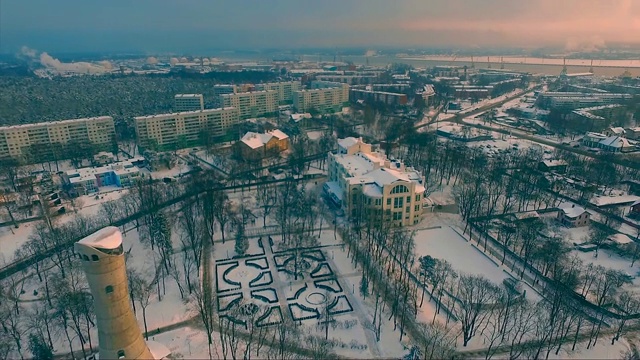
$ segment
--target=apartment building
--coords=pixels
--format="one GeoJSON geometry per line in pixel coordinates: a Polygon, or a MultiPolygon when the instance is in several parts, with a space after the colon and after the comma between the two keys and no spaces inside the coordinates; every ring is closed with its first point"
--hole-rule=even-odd
{"type": "Polygon", "coordinates": [[[277,100],[280,105],[292,103],[295,92],[300,90],[301,84],[297,81],[291,81],[289,82],[279,82],[260,84],[256,85],[256,90],[275,90],[277,93],[277,100]]]}
{"type": "Polygon", "coordinates": [[[350,137],[338,140],[338,151],[328,154],[328,182],[323,185],[323,192],[333,201],[335,205],[344,209],[346,214],[351,217],[362,216],[376,220],[388,222],[395,226],[404,226],[416,224],[420,221],[424,207],[424,178],[418,171],[406,166],[400,161],[387,158],[384,154],[373,151],[371,145],[364,142],[360,139],[350,137]]]}
{"type": "Polygon", "coordinates": [[[573,92],[545,92],[539,94],[538,101],[542,108],[543,107],[563,109],[568,109],[570,110],[589,107],[594,107],[620,103],[626,99],[632,98],[632,95],[628,94],[605,93],[597,92],[589,93],[573,92]]]}
{"type": "Polygon", "coordinates": [[[174,98],[174,112],[180,112],[193,111],[204,110],[204,99],[202,94],[177,94],[174,98]]]}
{"type": "Polygon", "coordinates": [[[215,137],[224,135],[239,122],[239,114],[237,108],[233,107],[219,108],[177,113],[142,116],[134,118],[136,133],[139,146],[146,149],[168,150],[189,147],[203,142],[203,136],[215,137]]]}
{"type": "Polygon", "coordinates": [[[262,90],[264,91],[246,92],[230,94],[225,94],[220,96],[221,102],[224,107],[233,107],[237,109],[241,120],[264,116],[269,116],[278,112],[278,92],[275,90],[262,90]]]}
{"type": "Polygon", "coordinates": [[[353,87],[350,91],[350,101],[355,102],[361,100],[368,102],[381,102],[386,104],[395,106],[406,105],[408,101],[406,94],[400,93],[396,93],[380,91],[375,91],[360,89],[353,89],[353,87]]]}
{"type": "Polygon", "coordinates": [[[342,107],[349,101],[349,85],[340,83],[330,82],[315,81],[311,83],[311,89],[296,91],[293,103],[298,112],[307,112],[312,109],[314,109],[321,113],[328,113],[341,111],[342,107]]]}
{"type": "Polygon", "coordinates": [[[53,155],[54,144],[65,145],[69,143],[90,143],[99,150],[107,150],[113,142],[115,135],[114,118],[107,116],[98,117],[20,125],[0,127],[0,158],[12,158],[25,160],[31,148],[40,145],[38,153],[42,156],[48,156],[53,155]]]}
{"type": "Polygon", "coordinates": [[[84,195],[94,193],[98,191],[100,187],[108,186],[125,187],[130,187],[141,175],[139,168],[132,163],[138,160],[117,162],[109,165],[69,170],[63,173],[62,177],[65,183],[69,186],[71,191],[77,195],[84,195]]]}

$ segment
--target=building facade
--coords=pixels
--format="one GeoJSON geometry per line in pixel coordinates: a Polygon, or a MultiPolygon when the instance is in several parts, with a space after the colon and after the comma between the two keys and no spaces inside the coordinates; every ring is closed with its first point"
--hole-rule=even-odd
{"type": "Polygon", "coordinates": [[[224,135],[239,122],[239,114],[237,109],[233,107],[222,108],[178,113],[143,116],[134,118],[138,145],[145,149],[170,150],[188,147],[203,142],[203,136],[214,137],[224,135]]]}
{"type": "Polygon", "coordinates": [[[350,91],[350,101],[355,102],[358,100],[362,100],[368,102],[379,102],[383,103],[387,105],[397,106],[406,105],[408,101],[406,94],[380,91],[376,91],[360,89],[355,89],[351,88],[350,91]]]}
{"type": "Polygon", "coordinates": [[[204,99],[202,94],[177,94],[174,98],[174,112],[180,112],[193,111],[204,110],[204,99]]]}
{"type": "Polygon", "coordinates": [[[349,85],[339,83],[329,82],[313,81],[310,89],[297,91],[295,94],[293,104],[298,112],[307,112],[314,109],[321,113],[329,113],[341,111],[343,106],[349,102],[349,85]]]}
{"type": "Polygon", "coordinates": [[[570,227],[579,227],[588,226],[590,221],[590,213],[583,208],[577,205],[570,203],[566,202],[559,205],[558,208],[557,220],[564,225],[570,227]]]}
{"type": "Polygon", "coordinates": [[[238,109],[239,117],[241,120],[272,115],[277,113],[278,109],[278,92],[275,90],[263,90],[265,91],[246,92],[220,95],[221,102],[224,107],[233,107],[238,109]]]}
{"type": "Polygon", "coordinates": [[[129,187],[133,185],[135,181],[142,176],[139,168],[134,165],[132,161],[124,161],[102,166],[69,170],[63,173],[62,177],[64,181],[76,195],[84,195],[97,192],[100,187],[108,186],[129,187]]]}
{"type": "Polygon", "coordinates": [[[99,355],[101,359],[155,359],[143,337],[136,318],[131,308],[123,247],[121,234],[117,227],[106,227],[79,241],[75,245],[75,252],[80,256],[83,268],[93,297],[95,314],[97,322],[99,342],[99,355]]]}
{"type": "Polygon", "coordinates": [[[245,159],[250,159],[252,160],[264,158],[272,154],[276,154],[286,150],[289,148],[289,136],[280,130],[277,129],[263,133],[247,132],[238,143],[242,157],[245,159]]]}
{"type": "Polygon", "coordinates": [[[295,92],[300,90],[301,85],[299,81],[292,81],[288,82],[279,82],[260,84],[256,85],[256,90],[267,90],[265,91],[273,90],[277,92],[277,100],[279,104],[292,104],[295,92]]]}
{"type": "Polygon", "coordinates": [[[83,144],[90,143],[98,150],[106,150],[111,147],[115,138],[115,130],[113,118],[108,116],[98,117],[20,125],[0,127],[0,158],[26,159],[32,149],[37,146],[42,156],[53,155],[54,149],[58,146],[63,146],[70,143],[76,143],[83,144]]]}
{"type": "Polygon", "coordinates": [[[361,139],[348,138],[339,140],[337,152],[328,154],[328,181],[323,187],[324,194],[331,199],[335,205],[342,208],[349,217],[353,218],[362,217],[391,224],[393,226],[404,226],[417,224],[421,219],[425,205],[424,198],[424,177],[417,171],[412,168],[406,167],[402,162],[388,158],[383,154],[373,151],[371,145],[364,143],[361,139]]]}

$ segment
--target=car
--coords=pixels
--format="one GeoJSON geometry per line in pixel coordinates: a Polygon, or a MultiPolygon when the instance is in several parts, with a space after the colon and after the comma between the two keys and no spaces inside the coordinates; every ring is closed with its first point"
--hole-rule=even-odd
{"type": "Polygon", "coordinates": [[[581,146],[578,144],[573,145],[574,148],[578,148],[581,146]]]}

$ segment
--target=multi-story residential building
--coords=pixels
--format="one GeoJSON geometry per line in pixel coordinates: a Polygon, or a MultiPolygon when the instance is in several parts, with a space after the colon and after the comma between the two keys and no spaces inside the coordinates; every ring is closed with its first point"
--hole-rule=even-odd
{"type": "Polygon", "coordinates": [[[256,85],[256,90],[275,90],[277,93],[277,100],[279,104],[292,104],[294,95],[296,91],[300,90],[300,82],[296,81],[291,81],[289,82],[279,82],[260,84],[256,85]]]}
{"type": "Polygon", "coordinates": [[[100,187],[108,186],[125,187],[129,187],[133,185],[136,179],[140,177],[141,173],[138,167],[134,165],[133,161],[127,161],[117,162],[112,164],[98,167],[90,167],[65,171],[62,176],[66,184],[71,187],[71,191],[77,195],[84,195],[97,192],[100,187]]]}
{"type": "Polygon", "coordinates": [[[239,91],[238,90],[238,86],[231,84],[217,84],[219,85],[214,85],[213,89],[214,101],[215,106],[221,107],[222,105],[221,95],[230,94],[234,94],[239,91]]]}
{"type": "Polygon", "coordinates": [[[110,148],[115,138],[115,130],[113,118],[108,116],[30,124],[0,127],[0,158],[11,158],[27,160],[29,153],[38,146],[38,157],[45,157],[52,156],[56,148],[71,143],[85,144],[90,143],[98,150],[106,150],[110,148]]]}
{"type": "Polygon", "coordinates": [[[360,89],[355,89],[351,88],[350,91],[350,100],[355,103],[357,100],[361,100],[369,102],[380,102],[384,103],[388,105],[406,105],[408,101],[406,94],[380,91],[376,91],[360,89]]]}
{"type": "Polygon", "coordinates": [[[239,114],[237,109],[233,107],[225,108],[211,109],[187,112],[142,116],[134,118],[136,133],[139,147],[144,148],[165,150],[183,148],[204,142],[203,135],[210,138],[224,135],[239,122],[239,114]]]}
{"type": "Polygon", "coordinates": [[[338,152],[328,154],[328,182],[324,184],[323,189],[326,195],[338,206],[344,209],[348,216],[353,217],[363,216],[378,221],[388,222],[394,226],[403,226],[417,224],[420,220],[423,213],[424,203],[425,179],[420,173],[412,168],[406,167],[401,161],[390,159],[380,153],[373,151],[371,145],[364,143],[362,139],[346,138],[338,141],[338,152]]]}
{"type": "Polygon", "coordinates": [[[317,80],[322,81],[337,82],[352,85],[372,84],[376,82],[379,78],[379,73],[357,73],[359,74],[343,75],[317,75],[316,78],[317,80]]]}
{"type": "Polygon", "coordinates": [[[345,104],[349,101],[349,85],[340,83],[315,81],[311,85],[311,89],[297,91],[294,98],[293,105],[300,112],[307,112],[314,109],[321,113],[339,112],[345,104]]]}
{"type": "Polygon", "coordinates": [[[591,93],[571,92],[544,92],[539,94],[538,101],[541,107],[545,107],[563,109],[569,109],[569,110],[589,107],[593,107],[620,103],[626,99],[632,98],[632,95],[628,94],[607,93],[595,92],[591,93]]]}
{"type": "Polygon", "coordinates": [[[174,98],[174,112],[180,112],[193,111],[204,110],[204,99],[202,94],[177,94],[174,98]]]}
{"type": "Polygon", "coordinates": [[[225,94],[220,96],[221,102],[224,107],[235,107],[238,111],[240,119],[246,119],[276,114],[278,110],[278,92],[275,90],[262,90],[264,91],[246,92],[230,94],[225,94]]]}

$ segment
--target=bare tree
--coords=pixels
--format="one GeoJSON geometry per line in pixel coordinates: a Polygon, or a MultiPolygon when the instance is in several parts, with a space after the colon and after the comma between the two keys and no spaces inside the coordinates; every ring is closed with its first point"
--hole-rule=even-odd
{"type": "Polygon", "coordinates": [[[418,348],[421,354],[421,358],[425,360],[430,359],[443,359],[452,358],[456,352],[454,348],[456,339],[455,331],[453,327],[448,327],[439,323],[428,324],[420,323],[418,325],[418,329],[420,337],[415,340],[415,344],[418,348]]]}
{"type": "Polygon", "coordinates": [[[494,305],[497,300],[496,294],[498,291],[495,285],[485,278],[481,276],[473,275],[461,275],[459,279],[457,288],[455,292],[456,300],[453,310],[461,322],[463,339],[463,346],[467,346],[468,342],[475,334],[477,329],[483,325],[489,315],[488,306],[494,305]]]}
{"type": "Polygon", "coordinates": [[[263,221],[263,227],[266,227],[266,219],[271,212],[273,208],[276,204],[276,197],[275,188],[273,185],[266,183],[259,183],[257,187],[256,201],[262,209],[263,221]]]}
{"type": "Polygon", "coordinates": [[[148,331],[146,311],[147,308],[150,303],[151,294],[152,294],[151,288],[152,284],[151,284],[142,276],[136,273],[129,275],[134,277],[130,279],[131,285],[131,289],[132,299],[138,302],[142,310],[143,321],[145,333],[145,339],[149,340],[148,339],[148,331]]]}

